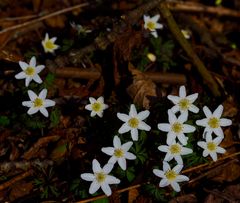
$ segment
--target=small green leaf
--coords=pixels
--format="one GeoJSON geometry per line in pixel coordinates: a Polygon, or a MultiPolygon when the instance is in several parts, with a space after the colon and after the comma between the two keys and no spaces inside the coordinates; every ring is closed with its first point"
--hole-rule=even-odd
{"type": "Polygon", "coordinates": [[[0,126],[3,126],[4,127],[10,124],[10,121],[7,116],[0,116],[0,126]]]}

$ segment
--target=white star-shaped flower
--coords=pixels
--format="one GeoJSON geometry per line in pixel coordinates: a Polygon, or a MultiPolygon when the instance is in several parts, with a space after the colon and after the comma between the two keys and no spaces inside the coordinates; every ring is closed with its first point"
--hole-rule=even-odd
{"type": "Polygon", "coordinates": [[[103,115],[103,111],[108,108],[108,105],[106,104],[104,104],[104,99],[102,96],[100,97],[96,100],[95,98],[91,97],[89,97],[90,104],[86,105],[85,108],[86,109],[90,111],[91,111],[91,112],[90,116],[93,117],[96,115],[99,115],[97,116],[102,117],[103,115]]]}
{"type": "Polygon", "coordinates": [[[206,118],[199,120],[195,121],[197,125],[205,127],[204,133],[203,133],[204,135],[206,131],[207,132],[211,134],[213,131],[218,137],[219,135],[222,139],[224,136],[224,135],[223,131],[221,127],[230,126],[232,123],[233,122],[229,119],[221,118],[223,111],[223,106],[221,105],[219,105],[216,110],[212,113],[207,106],[204,106],[203,109],[206,118]]]}
{"type": "Polygon", "coordinates": [[[111,188],[110,188],[109,184],[119,184],[120,182],[120,180],[113,176],[109,175],[113,167],[113,164],[110,163],[106,164],[102,169],[99,163],[95,158],[92,162],[92,166],[93,174],[91,173],[85,173],[81,174],[81,178],[84,180],[88,181],[92,181],[92,182],[89,189],[89,193],[91,194],[95,193],[101,186],[101,188],[106,195],[109,196],[112,194],[111,188]]]}
{"type": "Polygon", "coordinates": [[[134,144],[131,141],[123,144],[124,145],[121,145],[121,141],[118,136],[114,136],[113,142],[113,146],[115,147],[105,147],[100,150],[108,155],[112,156],[109,160],[108,162],[114,164],[117,162],[122,169],[122,170],[126,170],[126,159],[132,160],[136,159],[136,156],[128,151],[131,147],[134,144]]]}
{"type": "Polygon", "coordinates": [[[157,15],[156,15],[152,17],[145,15],[144,15],[143,19],[144,17],[144,28],[150,30],[151,33],[156,39],[158,36],[156,29],[162,29],[163,27],[163,25],[157,22],[159,20],[160,16],[158,13],[157,15]]]}
{"type": "Polygon", "coordinates": [[[42,40],[42,45],[44,49],[45,53],[49,53],[47,52],[54,53],[55,51],[55,50],[59,48],[59,45],[56,45],[55,42],[57,39],[57,37],[54,37],[50,39],[48,34],[47,32],[43,41],[42,40]]]}
{"type": "Polygon", "coordinates": [[[206,142],[204,141],[200,141],[196,144],[199,146],[204,149],[203,154],[204,158],[205,157],[209,155],[210,155],[214,162],[215,161],[217,160],[217,153],[223,154],[227,151],[223,148],[218,146],[222,141],[223,138],[221,137],[217,137],[214,139],[212,139],[212,137],[211,133],[207,132],[206,135],[206,142]]]}
{"type": "Polygon", "coordinates": [[[38,74],[46,67],[44,65],[40,65],[36,66],[36,60],[35,56],[33,56],[28,65],[26,62],[20,61],[19,60],[19,64],[22,70],[23,71],[15,75],[15,78],[18,79],[24,79],[25,77],[25,86],[28,87],[30,82],[33,80],[38,83],[42,83],[42,79],[40,78],[38,74]]]}
{"type": "Polygon", "coordinates": [[[183,175],[179,175],[183,167],[183,165],[177,165],[172,169],[171,169],[169,164],[168,163],[164,161],[163,164],[163,170],[154,169],[153,172],[154,174],[162,179],[159,184],[159,187],[165,187],[169,185],[171,185],[173,189],[177,192],[178,192],[181,190],[179,185],[178,182],[189,181],[189,179],[187,176],[183,175]]]}
{"type": "Polygon", "coordinates": [[[169,162],[170,161],[174,158],[177,162],[177,163],[181,165],[183,164],[182,155],[186,155],[192,153],[193,151],[192,149],[184,147],[178,143],[174,140],[173,141],[171,144],[167,145],[162,145],[158,147],[159,150],[166,153],[164,160],[165,161],[169,162]]]}
{"type": "Polygon", "coordinates": [[[138,113],[137,112],[134,104],[131,104],[130,109],[129,115],[121,113],[117,113],[117,117],[124,122],[125,122],[121,127],[118,132],[121,134],[131,131],[131,136],[134,141],[137,141],[138,139],[138,129],[148,131],[152,128],[144,122],[142,121],[145,119],[149,116],[150,112],[148,110],[142,111],[138,113]]]}
{"type": "Polygon", "coordinates": [[[179,96],[168,95],[168,97],[167,98],[173,102],[175,106],[172,107],[172,111],[175,113],[179,111],[182,113],[187,113],[188,115],[188,111],[190,111],[194,113],[198,113],[199,112],[199,108],[194,105],[193,104],[196,99],[197,99],[198,95],[198,93],[193,94],[186,96],[186,91],[185,86],[181,86],[179,90],[179,96]]]}
{"type": "Polygon", "coordinates": [[[187,124],[185,124],[183,123],[187,121],[187,114],[182,114],[177,118],[175,114],[173,113],[171,109],[169,110],[168,111],[168,117],[169,123],[162,123],[158,124],[159,131],[160,130],[166,132],[168,132],[167,137],[167,143],[169,144],[173,142],[176,138],[176,136],[181,143],[181,144],[186,145],[187,143],[187,138],[184,133],[190,133],[195,131],[195,127],[187,124]]]}
{"type": "Polygon", "coordinates": [[[46,100],[47,93],[47,89],[43,89],[40,93],[38,97],[33,91],[29,90],[28,89],[28,93],[30,100],[31,101],[24,101],[23,100],[22,105],[30,108],[27,113],[30,115],[37,113],[39,111],[46,117],[48,117],[48,111],[45,109],[48,107],[54,106],[55,105],[55,101],[47,99],[46,100]]]}

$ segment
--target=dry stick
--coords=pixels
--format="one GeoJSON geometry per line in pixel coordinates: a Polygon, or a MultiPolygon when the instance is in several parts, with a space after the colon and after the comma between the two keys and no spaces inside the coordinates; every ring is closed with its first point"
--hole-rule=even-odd
{"type": "MultiPolygon", "coordinates": [[[[231,158],[235,156],[240,155],[240,152],[236,152],[236,153],[231,154],[218,159],[217,162],[212,162],[204,164],[194,167],[182,171],[182,174],[191,172],[212,164],[215,163],[225,160],[229,158],[231,158]]],[[[145,183],[135,185],[119,190],[118,190],[115,192],[119,194],[121,193],[129,190],[138,188],[142,186],[144,184],[149,184],[149,182],[145,183]]],[[[75,203],[84,203],[107,197],[106,195],[101,195],[99,196],[98,196],[84,200],[82,200],[75,203]]]]}
{"type": "Polygon", "coordinates": [[[32,20],[30,21],[24,22],[24,23],[9,27],[0,31],[0,35],[7,32],[19,29],[36,23],[43,20],[56,16],[61,14],[66,13],[79,8],[85,7],[89,5],[88,3],[82,3],[84,4],[80,4],[70,7],[60,10],[57,11],[43,16],[37,19],[32,20]]]}
{"type": "Polygon", "coordinates": [[[202,62],[196,54],[189,43],[188,42],[184,37],[181,32],[177,24],[167,6],[165,3],[161,3],[159,7],[161,13],[166,20],[168,25],[168,27],[176,39],[192,60],[198,71],[201,75],[203,79],[203,80],[207,85],[215,97],[216,96],[220,96],[221,94],[218,88],[218,86],[216,82],[215,81],[202,62]]]}
{"type": "MultiPolygon", "coordinates": [[[[90,79],[99,79],[101,75],[101,73],[100,72],[96,70],[86,69],[82,69],[74,67],[66,67],[64,68],[59,68],[55,69],[55,73],[57,77],[70,78],[90,79]]],[[[157,83],[176,84],[186,84],[186,76],[182,74],[169,73],[153,72],[144,72],[143,74],[145,75],[153,81],[157,83]]]]}
{"type": "Polygon", "coordinates": [[[29,170],[29,171],[23,173],[19,175],[14,178],[13,178],[10,180],[0,185],[0,191],[5,189],[12,185],[18,181],[19,181],[29,176],[33,175],[33,170],[29,170]]]}
{"type": "Polygon", "coordinates": [[[39,15],[28,15],[26,16],[12,17],[1,18],[0,21],[0,22],[5,21],[15,21],[22,20],[26,20],[34,18],[39,17],[39,15]]]}
{"type": "Polygon", "coordinates": [[[238,11],[222,7],[217,7],[207,6],[199,3],[193,2],[188,2],[170,1],[172,2],[167,2],[167,6],[168,5],[170,10],[176,11],[193,12],[205,13],[214,14],[220,16],[227,16],[239,18],[240,16],[240,12],[238,11]]]}

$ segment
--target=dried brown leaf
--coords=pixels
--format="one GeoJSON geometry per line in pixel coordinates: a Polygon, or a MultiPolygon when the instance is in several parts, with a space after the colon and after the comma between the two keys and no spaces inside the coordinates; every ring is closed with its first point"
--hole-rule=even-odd
{"type": "Polygon", "coordinates": [[[66,20],[67,20],[65,16],[63,15],[59,15],[51,18],[46,19],[45,21],[47,25],[53,28],[64,28],[65,26],[66,20]]]}
{"type": "Polygon", "coordinates": [[[169,201],[169,203],[193,203],[198,202],[196,196],[193,194],[186,194],[188,195],[183,195],[175,198],[169,201]]]}
{"type": "Polygon", "coordinates": [[[21,182],[18,182],[12,185],[12,187],[9,197],[10,200],[13,201],[17,199],[26,195],[30,194],[31,190],[32,192],[33,187],[33,183],[31,182],[19,181],[21,182]]]}
{"type": "Polygon", "coordinates": [[[133,98],[133,102],[136,104],[145,108],[148,109],[150,108],[150,102],[148,96],[156,97],[157,95],[156,88],[157,88],[155,83],[146,76],[139,70],[137,70],[130,62],[128,67],[133,76],[133,82],[127,89],[128,94],[133,98]]]}
{"type": "Polygon", "coordinates": [[[139,195],[139,192],[137,188],[133,188],[129,190],[128,193],[128,203],[132,203],[136,200],[139,195]]]}

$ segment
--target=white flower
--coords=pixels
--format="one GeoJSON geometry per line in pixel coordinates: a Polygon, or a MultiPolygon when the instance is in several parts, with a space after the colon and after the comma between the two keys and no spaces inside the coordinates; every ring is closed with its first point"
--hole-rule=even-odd
{"type": "Polygon", "coordinates": [[[177,137],[181,143],[181,144],[185,145],[187,144],[187,140],[188,138],[183,134],[186,133],[190,133],[195,131],[195,127],[187,124],[182,124],[187,121],[187,114],[182,114],[177,118],[175,114],[171,111],[173,110],[168,110],[168,115],[169,123],[162,123],[158,124],[159,131],[160,130],[161,130],[165,132],[168,132],[167,137],[167,143],[168,145],[172,143],[176,138],[177,137]]]}
{"type": "Polygon", "coordinates": [[[121,134],[131,131],[131,135],[133,140],[136,141],[138,140],[138,129],[148,131],[152,128],[144,122],[142,121],[145,119],[149,116],[150,112],[148,110],[142,111],[138,113],[137,112],[134,104],[131,104],[130,109],[129,115],[121,113],[117,113],[117,117],[124,122],[125,122],[118,131],[121,134]]]}
{"type": "Polygon", "coordinates": [[[107,196],[110,196],[112,192],[110,187],[109,184],[119,184],[120,182],[120,180],[113,176],[109,175],[108,175],[111,171],[113,167],[113,164],[110,163],[106,164],[102,169],[99,163],[95,158],[92,162],[92,166],[93,174],[91,173],[85,173],[81,174],[81,178],[84,180],[88,181],[92,181],[92,182],[89,189],[89,193],[92,194],[96,192],[100,187],[107,196]]]}
{"type": "Polygon", "coordinates": [[[90,111],[91,111],[91,112],[90,116],[93,117],[97,114],[100,117],[104,116],[103,115],[103,111],[108,108],[108,105],[106,104],[104,104],[104,99],[102,96],[100,97],[96,100],[95,98],[91,97],[89,97],[90,104],[86,105],[85,108],[86,109],[90,111]]]}
{"type": "Polygon", "coordinates": [[[199,108],[194,105],[193,104],[196,99],[197,99],[198,95],[198,93],[192,94],[188,96],[186,96],[186,91],[185,86],[181,86],[179,90],[179,96],[168,95],[168,97],[167,98],[173,102],[176,105],[172,107],[172,111],[175,113],[179,111],[182,113],[187,113],[188,115],[188,111],[190,111],[194,113],[198,113],[199,112],[199,108]]]}
{"type": "Polygon", "coordinates": [[[23,71],[15,75],[15,78],[18,79],[24,79],[25,77],[25,86],[28,87],[30,82],[33,80],[38,83],[42,83],[42,81],[38,74],[46,67],[44,65],[40,65],[36,66],[36,59],[33,55],[28,65],[26,62],[20,61],[19,60],[19,64],[21,68],[23,71]]]}
{"type": "Polygon", "coordinates": [[[170,145],[162,145],[158,147],[159,150],[166,153],[164,160],[165,161],[169,162],[170,161],[174,158],[177,162],[178,164],[182,165],[183,163],[181,155],[186,155],[192,153],[193,151],[192,149],[184,147],[178,143],[174,140],[173,141],[170,145]]]}
{"type": "Polygon", "coordinates": [[[153,54],[153,53],[149,53],[148,52],[147,57],[151,62],[155,62],[156,60],[156,55],[153,54]]]}
{"type": "Polygon", "coordinates": [[[49,38],[48,32],[47,34],[46,32],[45,38],[42,42],[42,45],[44,49],[45,53],[51,52],[49,53],[54,53],[55,50],[59,48],[59,45],[56,45],[55,42],[57,39],[58,38],[54,37],[50,39],[49,38]]]}
{"type": "Polygon", "coordinates": [[[189,181],[189,179],[188,177],[183,175],[179,175],[179,174],[183,167],[183,165],[176,165],[172,170],[170,167],[168,163],[164,161],[163,164],[163,170],[154,169],[153,172],[154,174],[162,179],[159,184],[159,187],[164,187],[170,185],[171,185],[173,189],[177,192],[178,192],[181,190],[179,185],[178,182],[189,181]]]}
{"type": "Polygon", "coordinates": [[[159,14],[157,15],[156,15],[151,18],[149,16],[145,15],[144,16],[144,28],[150,30],[151,33],[156,39],[158,36],[156,29],[162,29],[163,27],[163,25],[157,22],[159,20],[160,16],[159,14]]]}
{"type": "Polygon", "coordinates": [[[133,143],[134,142],[130,142],[132,141],[122,144],[124,145],[121,145],[121,141],[118,136],[114,136],[113,142],[113,146],[115,147],[105,147],[100,150],[108,155],[112,156],[109,160],[108,162],[114,164],[117,162],[122,169],[122,170],[126,170],[126,159],[132,160],[136,159],[136,156],[128,151],[131,147],[133,143]]]}
{"type": "Polygon", "coordinates": [[[38,97],[33,91],[29,90],[28,89],[28,94],[31,101],[26,101],[22,102],[22,105],[30,108],[27,113],[30,115],[37,113],[39,111],[46,117],[48,117],[48,111],[45,109],[48,107],[54,106],[56,102],[48,99],[46,99],[47,93],[47,89],[43,89],[40,93],[38,97]]]}
{"type": "Polygon", "coordinates": [[[83,25],[77,24],[74,22],[70,22],[70,24],[73,29],[77,30],[78,34],[87,34],[92,32],[92,30],[87,29],[82,26],[83,25]]]}
{"type": "Polygon", "coordinates": [[[212,139],[212,137],[211,133],[207,132],[206,135],[206,142],[202,141],[200,141],[196,144],[199,146],[204,149],[203,154],[204,158],[205,157],[209,155],[210,155],[214,162],[215,161],[217,160],[217,153],[221,153],[222,154],[226,152],[227,151],[223,148],[218,146],[221,142],[223,138],[221,137],[217,137],[214,139],[212,139]]]}
{"type": "Polygon", "coordinates": [[[191,31],[186,29],[182,29],[181,32],[183,35],[185,39],[190,39],[191,35],[191,31]]]}
{"type": "Polygon", "coordinates": [[[206,118],[199,120],[195,121],[197,125],[205,127],[205,129],[203,134],[205,134],[205,132],[209,132],[211,134],[213,131],[218,137],[219,135],[222,139],[224,136],[224,134],[222,129],[221,126],[223,127],[228,126],[232,124],[232,122],[230,119],[220,118],[222,114],[223,110],[223,106],[221,105],[219,105],[216,110],[212,113],[207,106],[204,106],[203,109],[206,118]]]}

